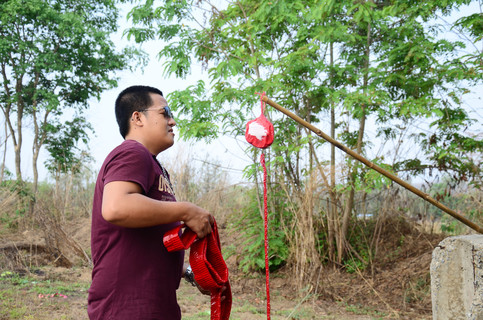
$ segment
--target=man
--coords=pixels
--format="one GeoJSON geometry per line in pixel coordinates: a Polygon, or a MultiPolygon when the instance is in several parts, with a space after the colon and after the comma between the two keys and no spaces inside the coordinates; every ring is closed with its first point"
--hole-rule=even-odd
{"type": "Polygon", "coordinates": [[[144,86],[131,86],[120,93],[115,104],[115,112],[121,135],[126,140],[108,155],[98,175],[93,202],[91,244],[93,265],[92,284],[89,290],[88,305],[88,312],[90,319],[130,319],[181,319],[181,314],[176,298],[176,292],[181,278],[187,270],[183,266],[184,252],[167,252],[162,241],[164,233],[183,222],[201,238],[210,233],[213,219],[209,212],[191,203],[176,201],[168,173],[157,161],[156,156],[174,144],[174,135],[173,128],[176,124],[162,92],[155,88],[144,86]]]}

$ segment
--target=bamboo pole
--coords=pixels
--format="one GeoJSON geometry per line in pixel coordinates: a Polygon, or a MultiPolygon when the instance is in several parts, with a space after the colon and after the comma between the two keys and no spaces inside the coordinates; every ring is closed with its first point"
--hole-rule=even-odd
{"type": "Polygon", "coordinates": [[[411,185],[393,174],[378,166],[364,157],[343,145],[320,130],[308,122],[299,117],[290,111],[282,107],[265,96],[261,96],[263,101],[291,118],[297,122],[310,130],[344,152],[348,154],[357,160],[363,163],[370,168],[380,173],[410,191],[432,204],[479,233],[483,233],[483,228],[477,225],[455,211],[442,204],[427,194],[411,185]]]}

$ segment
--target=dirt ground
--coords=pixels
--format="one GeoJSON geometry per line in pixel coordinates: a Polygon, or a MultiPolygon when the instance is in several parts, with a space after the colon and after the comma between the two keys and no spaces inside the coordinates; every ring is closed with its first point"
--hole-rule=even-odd
{"type": "MultiPolygon", "coordinates": [[[[288,280],[287,268],[271,274],[270,290],[271,306],[271,319],[431,319],[431,303],[429,267],[433,248],[443,239],[442,235],[421,233],[403,223],[391,223],[380,235],[379,257],[371,269],[350,274],[333,268],[320,269],[319,283],[297,292],[288,280]]],[[[0,233],[0,296],[5,301],[0,306],[0,320],[5,319],[86,319],[86,300],[90,279],[91,268],[82,263],[78,253],[66,254],[66,261],[49,259],[49,253],[42,251],[45,245],[45,237],[37,230],[14,234],[4,232],[0,233]],[[62,293],[48,297],[39,289],[33,293],[32,288],[25,281],[32,283],[65,283],[66,299],[62,293]],[[20,275],[18,279],[25,277],[24,286],[11,287],[10,272],[20,275]],[[37,268],[20,268],[30,265],[41,265],[37,268]],[[12,305],[19,309],[14,315],[11,309],[12,305]]],[[[244,275],[237,270],[236,257],[227,258],[233,295],[232,319],[266,319],[266,302],[265,279],[263,274],[244,275]]],[[[178,296],[184,319],[209,319],[209,297],[200,295],[197,290],[182,281],[178,296]]],[[[90,220],[86,219],[68,223],[63,229],[68,237],[74,240],[75,245],[89,252],[90,220]]],[[[234,235],[221,228],[222,248],[234,235]]],[[[65,288],[58,284],[57,288],[65,288]]]]}

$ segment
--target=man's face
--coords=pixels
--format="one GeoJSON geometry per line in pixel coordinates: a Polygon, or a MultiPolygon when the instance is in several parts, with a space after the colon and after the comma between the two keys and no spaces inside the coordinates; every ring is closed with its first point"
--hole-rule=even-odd
{"type": "Polygon", "coordinates": [[[154,150],[159,150],[158,153],[167,149],[174,144],[174,133],[173,128],[176,124],[175,120],[167,115],[165,108],[168,105],[166,100],[162,95],[150,93],[153,104],[147,109],[142,112],[145,118],[146,140],[154,150]]]}

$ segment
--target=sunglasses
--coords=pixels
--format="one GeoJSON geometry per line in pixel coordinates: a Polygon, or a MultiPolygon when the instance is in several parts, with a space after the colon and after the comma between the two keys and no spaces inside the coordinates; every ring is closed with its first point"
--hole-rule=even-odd
{"type": "MultiPolygon", "coordinates": [[[[164,113],[163,114],[166,119],[173,119],[174,117],[169,107],[170,106],[166,106],[162,109],[164,109],[164,113]]],[[[146,109],[139,112],[154,111],[158,111],[158,109],[146,109]]]]}

